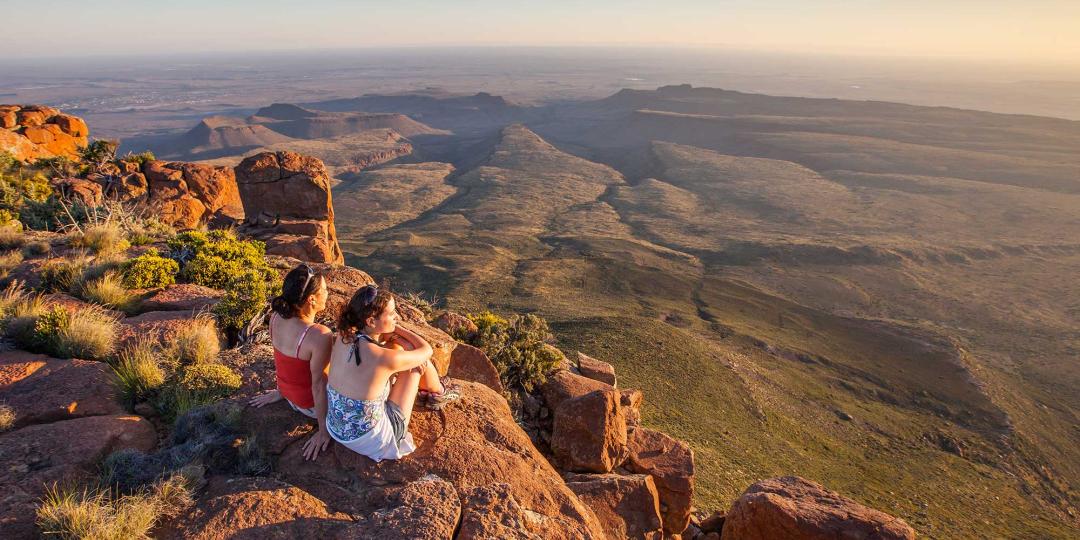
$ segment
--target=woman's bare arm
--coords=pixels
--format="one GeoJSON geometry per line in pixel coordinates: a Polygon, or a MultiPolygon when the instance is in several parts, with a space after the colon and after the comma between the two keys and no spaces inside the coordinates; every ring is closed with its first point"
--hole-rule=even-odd
{"type": "Polygon", "coordinates": [[[326,367],[329,363],[334,337],[330,330],[324,327],[319,327],[312,341],[314,348],[309,364],[311,372],[312,386],[315,413],[319,428],[317,433],[304,444],[303,451],[305,458],[314,460],[329,445],[330,439],[326,424],[327,409],[326,378],[326,367]]]}

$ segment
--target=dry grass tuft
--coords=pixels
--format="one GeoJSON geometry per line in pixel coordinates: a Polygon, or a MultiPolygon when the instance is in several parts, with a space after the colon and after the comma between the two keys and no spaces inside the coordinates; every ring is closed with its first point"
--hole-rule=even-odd
{"type": "Polygon", "coordinates": [[[207,313],[198,315],[181,329],[174,339],[175,356],[181,364],[195,364],[211,362],[215,361],[221,350],[221,340],[215,319],[207,313]]]}
{"type": "Polygon", "coordinates": [[[0,406],[0,433],[10,430],[14,425],[16,417],[15,411],[8,405],[4,404],[0,406]]]}
{"type": "Polygon", "coordinates": [[[126,311],[131,310],[135,304],[138,296],[124,287],[120,274],[114,271],[107,271],[102,276],[83,285],[81,291],[81,296],[84,300],[110,308],[126,311]]]}

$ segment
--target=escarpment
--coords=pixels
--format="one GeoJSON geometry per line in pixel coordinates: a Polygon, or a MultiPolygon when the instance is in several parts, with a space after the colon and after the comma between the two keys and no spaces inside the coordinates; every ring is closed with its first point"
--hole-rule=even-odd
{"type": "MultiPolygon", "coordinates": [[[[263,309],[282,274],[303,260],[327,277],[327,323],[358,287],[379,278],[341,264],[328,176],[320,160],[288,151],[252,155],[236,168],[154,160],[110,159],[87,173],[50,179],[54,197],[70,209],[76,202],[92,209],[111,201],[143,208],[150,216],[117,212],[115,221],[77,223],[65,233],[12,229],[0,277],[0,320],[4,339],[0,368],[0,538],[30,538],[60,532],[67,500],[102,514],[101,528],[140,509],[151,514],[129,537],[192,538],[547,538],[562,539],[651,538],[753,538],[914,537],[906,523],[796,477],[757,483],[727,511],[702,522],[694,518],[695,453],[690,444],[647,425],[641,418],[650,396],[624,385],[626,378],[611,365],[581,353],[567,355],[547,343],[544,350],[560,359],[528,390],[495,365],[483,348],[455,339],[480,331],[473,319],[458,313],[425,311],[423,304],[399,296],[400,322],[432,343],[437,370],[462,381],[463,398],[439,411],[416,408],[409,427],[419,449],[401,460],[375,463],[334,443],[315,461],[304,460],[303,446],[317,425],[279,401],[260,408],[248,405],[251,397],[277,386],[263,309]],[[150,227],[149,217],[175,229],[150,227]]],[[[286,117],[298,112],[280,107],[265,113],[286,117]]]]}

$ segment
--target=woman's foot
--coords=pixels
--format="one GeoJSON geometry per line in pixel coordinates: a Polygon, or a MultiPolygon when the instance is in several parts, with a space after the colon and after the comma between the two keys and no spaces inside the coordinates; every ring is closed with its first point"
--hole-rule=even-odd
{"type": "Polygon", "coordinates": [[[426,391],[421,391],[421,396],[423,404],[428,408],[434,410],[440,410],[448,404],[455,401],[459,400],[461,396],[461,388],[460,384],[451,381],[450,377],[442,377],[439,379],[443,389],[442,393],[438,393],[426,391]]]}

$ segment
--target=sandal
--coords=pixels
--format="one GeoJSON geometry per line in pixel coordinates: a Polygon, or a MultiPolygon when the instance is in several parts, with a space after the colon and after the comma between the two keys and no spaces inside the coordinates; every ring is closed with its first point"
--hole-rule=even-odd
{"type": "Polygon", "coordinates": [[[443,393],[435,393],[427,391],[421,391],[424,405],[428,408],[434,410],[440,410],[448,404],[460,399],[462,394],[460,384],[451,381],[449,377],[441,377],[440,380],[444,389],[443,393]]]}

